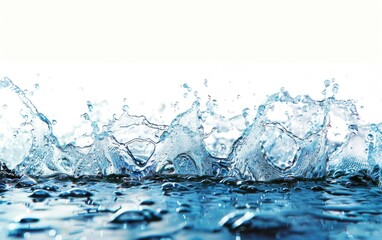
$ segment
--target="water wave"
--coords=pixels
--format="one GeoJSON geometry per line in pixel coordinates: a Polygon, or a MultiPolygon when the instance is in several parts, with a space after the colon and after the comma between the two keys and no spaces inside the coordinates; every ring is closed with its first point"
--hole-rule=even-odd
{"type": "MultiPolygon", "coordinates": [[[[318,101],[306,95],[293,97],[284,89],[270,96],[258,107],[256,117],[249,123],[245,110],[240,118],[247,123],[243,129],[237,126],[235,118],[228,119],[215,113],[212,106],[203,111],[197,99],[188,110],[178,115],[168,126],[152,123],[144,116],[132,116],[126,111],[100,128],[99,122],[91,121],[93,131],[68,144],[61,144],[54,134],[51,121],[35,107],[24,92],[7,77],[0,81],[1,110],[0,115],[0,161],[20,175],[43,176],[60,173],[73,176],[123,174],[135,179],[153,175],[166,175],[171,174],[209,176],[231,176],[241,179],[259,181],[305,179],[318,179],[328,177],[337,177],[362,172],[379,185],[382,181],[380,168],[382,159],[381,124],[362,124],[355,104],[350,100],[337,100],[334,94],[318,101]],[[215,124],[212,132],[205,132],[204,128],[207,122],[215,124]],[[237,138],[233,132],[238,132],[242,135],[237,138]]],[[[338,85],[325,80],[325,92],[331,85],[333,94],[337,92],[338,85]]]]}

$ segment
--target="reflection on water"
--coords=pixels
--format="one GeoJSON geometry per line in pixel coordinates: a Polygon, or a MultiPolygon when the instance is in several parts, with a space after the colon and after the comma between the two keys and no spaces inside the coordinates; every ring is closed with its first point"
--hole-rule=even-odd
{"type": "Polygon", "coordinates": [[[296,182],[254,183],[250,181],[233,181],[217,178],[184,177],[176,176],[167,178],[157,177],[130,184],[126,177],[90,178],[72,179],[62,175],[48,178],[40,178],[30,187],[17,187],[17,183],[25,180],[11,179],[3,179],[5,186],[0,194],[0,239],[14,239],[19,238],[34,239],[93,239],[177,239],[194,237],[193,239],[261,239],[352,239],[376,239],[382,236],[382,208],[381,203],[382,190],[368,181],[364,176],[356,176],[317,182],[307,181],[296,182]]]}

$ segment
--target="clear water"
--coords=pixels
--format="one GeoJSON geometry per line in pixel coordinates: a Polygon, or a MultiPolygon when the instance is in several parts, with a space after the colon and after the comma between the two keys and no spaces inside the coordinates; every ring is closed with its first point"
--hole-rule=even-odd
{"type": "MultiPolygon", "coordinates": [[[[168,125],[161,125],[150,122],[143,116],[130,115],[127,109],[106,124],[90,119],[88,112],[83,115],[91,128],[91,133],[85,133],[64,145],[54,134],[51,120],[38,110],[23,91],[8,78],[0,80],[0,160],[2,164],[0,187],[0,239],[24,238],[29,239],[111,239],[249,239],[253,238],[320,239],[377,238],[381,236],[379,204],[381,179],[381,123],[363,123],[352,100],[336,100],[337,84],[325,80],[324,98],[316,101],[308,96],[291,96],[284,90],[269,96],[258,108],[255,118],[251,120],[245,108],[242,115],[228,119],[214,112],[214,101],[207,102],[205,110],[197,97],[190,109],[179,115],[168,125]],[[205,131],[206,126],[213,124],[212,132],[205,131]]],[[[95,107],[88,101],[89,114],[95,107]]]]}

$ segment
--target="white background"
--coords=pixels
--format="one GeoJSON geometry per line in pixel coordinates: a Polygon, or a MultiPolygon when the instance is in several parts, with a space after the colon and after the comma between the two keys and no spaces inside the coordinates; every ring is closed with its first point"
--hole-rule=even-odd
{"type": "Polygon", "coordinates": [[[179,112],[188,107],[193,98],[184,99],[181,84],[187,83],[205,97],[209,95],[218,100],[222,113],[230,114],[240,113],[244,107],[252,108],[262,102],[267,94],[271,94],[284,87],[293,94],[308,94],[321,99],[324,79],[334,79],[340,84],[339,98],[349,98],[358,100],[358,105],[366,106],[361,112],[367,121],[382,121],[382,66],[382,4],[379,0],[357,1],[353,0],[319,1],[302,0],[236,1],[177,1],[68,0],[64,1],[44,0],[27,1],[17,0],[0,0],[0,77],[7,76],[22,88],[32,90],[35,83],[39,83],[40,87],[31,98],[40,111],[57,120],[56,131],[60,134],[67,132],[80,121],[80,114],[86,112],[86,101],[99,102],[107,99],[108,105],[101,110],[106,117],[121,110],[123,104],[128,104],[133,114],[146,114],[167,123],[179,112]],[[181,102],[177,111],[171,106],[177,101],[181,102]],[[207,89],[203,84],[205,79],[209,80],[207,89]]]}

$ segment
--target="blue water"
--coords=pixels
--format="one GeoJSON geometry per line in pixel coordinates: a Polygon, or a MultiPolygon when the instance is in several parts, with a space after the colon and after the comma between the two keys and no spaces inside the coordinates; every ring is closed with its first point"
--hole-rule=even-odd
{"type": "Polygon", "coordinates": [[[89,112],[82,115],[93,130],[65,144],[54,134],[52,121],[40,112],[23,91],[8,78],[0,80],[0,181],[0,239],[81,239],[86,236],[90,239],[239,239],[269,239],[376,238],[381,237],[382,215],[378,209],[381,196],[381,123],[363,123],[353,101],[337,99],[338,84],[328,80],[323,83],[323,98],[316,100],[307,95],[292,96],[284,89],[269,96],[258,108],[254,118],[250,119],[247,108],[235,118],[227,118],[214,112],[214,101],[203,103],[197,97],[190,108],[176,117],[167,125],[152,123],[144,116],[130,115],[127,108],[106,124],[90,119],[89,114],[95,109],[91,102],[86,102],[89,112]],[[212,121],[213,127],[211,131],[204,130],[212,121]],[[201,105],[207,106],[203,111],[201,105]]]}

